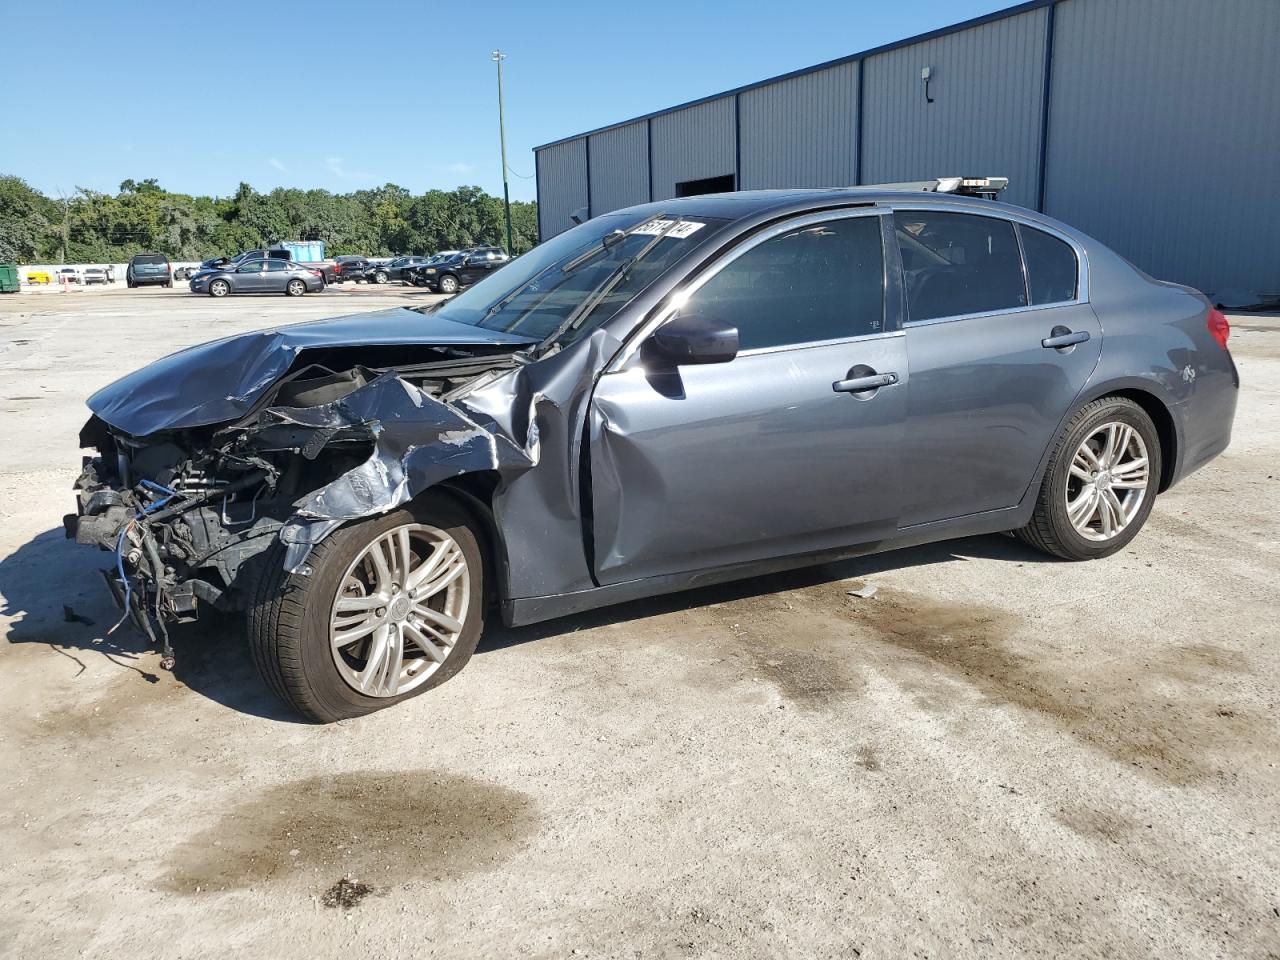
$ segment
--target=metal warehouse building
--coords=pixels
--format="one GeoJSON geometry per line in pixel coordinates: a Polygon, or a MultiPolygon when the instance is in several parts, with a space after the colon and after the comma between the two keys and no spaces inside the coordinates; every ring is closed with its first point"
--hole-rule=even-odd
{"type": "Polygon", "coordinates": [[[1280,294],[1280,0],[1032,0],[997,13],[543,145],[535,149],[541,237],[545,239],[573,226],[571,215],[584,209],[589,217],[640,202],[735,189],[842,186],[920,180],[949,175],[1010,177],[1004,200],[1041,210],[1099,238],[1156,277],[1184,282],[1216,294],[1236,287],[1264,295],[1280,294]]]}

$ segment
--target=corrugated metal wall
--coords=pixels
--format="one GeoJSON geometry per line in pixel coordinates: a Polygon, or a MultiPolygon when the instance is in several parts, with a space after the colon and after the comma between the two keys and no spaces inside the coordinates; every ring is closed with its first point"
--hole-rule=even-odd
{"type": "Polygon", "coordinates": [[[1098,238],[1155,276],[1187,282],[1211,292],[1234,286],[1280,294],[1280,6],[1276,0],[1238,0],[1210,3],[1199,0],[1068,0],[1056,8],[1046,180],[1046,211],[1098,238]]]}
{"type": "Polygon", "coordinates": [[[998,174],[1010,177],[1010,188],[1002,199],[1031,207],[1036,202],[1046,10],[1040,9],[867,58],[863,68],[863,183],[921,180],[937,176],[998,174]],[[931,67],[930,94],[934,103],[926,103],[920,70],[931,67]]]}
{"type": "MultiPolygon", "coordinates": [[[[1264,294],[1280,294],[1280,71],[1280,0],[1058,0],[1055,6],[1032,9],[863,57],[861,138],[858,145],[858,63],[853,61],[782,79],[592,135],[590,175],[593,214],[648,199],[651,155],[653,199],[674,197],[676,182],[735,173],[741,189],[852,184],[861,148],[861,183],[910,181],[955,174],[1005,174],[1012,181],[1004,200],[1034,207],[1039,199],[1047,25],[1054,24],[1043,193],[1047,212],[1095,236],[1155,276],[1191,284],[1212,293],[1239,286],[1264,294]],[[932,103],[925,103],[920,70],[930,66],[932,103]],[[735,102],[741,145],[735,143],[735,102]]],[[[543,237],[568,229],[568,213],[586,204],[586,150],[584,137],[538,150],[543,237]]]]}
{"type": "Polygon", "coordinates": [[[539,207],[538,211],[540,235],[544,240],[573,226],[569,215],[588,204],[586,140],[578,139],[540,150],[537,155],[537,183],[539,207]]]}
{"type": "Polygon", "coordinates": [[[652,119],[653,199],[659,200],[675,197],[677,182],[734,174],[736,165],[734,97],[726,97],[657,117],[652,119]]]}
{"type": "Polygon", "coordinates": [[[590,164],[592,173],[590,186],[592,216],[649,201],[648,122],[639,122],[608,130],[589,138],[590,164]]]}
{"type": "Polygon", "coordinates": [[[739,189],[759,189],[779,186],[814,187],[844,186],[855,184],[858,64],[849,63],[743,92],[739,101],[741,147],[739,189]]]}

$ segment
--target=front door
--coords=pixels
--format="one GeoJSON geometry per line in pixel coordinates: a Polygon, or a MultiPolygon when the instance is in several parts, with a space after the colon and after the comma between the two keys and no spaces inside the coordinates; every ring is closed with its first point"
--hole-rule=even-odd
{"type": "Polygon", "coordinates": [[[1098,361],[1103,333],[1084,293],[1085,281],[1076,250],[1063,239],[1041,230],[1000,218],[934,210],[899,210],[894,213],[908,299],[906,342],[912,372],[902,461],[903,479],[902,527],[1014,507],[1028,490],[1041,459],[1098,361]]]}
{"type": "Polygon", "coordinates": [[[268,261],[264,260],[253,260],[242,264],[237,268],[235,286],[236,292],[256,293],[261,292],[265,289],[266,277],[265,269],[268,261]]]}
{"type": "Polygon", "coordinates": [[[734,249],[697,279],[679,313],[720,319],[739,328],[740,352],[731,362],[663,370],[647,369],[634,347],[598,381],[591,408],[589,446],[595,567],[599,582],[608,583],[830,549],[882,539],[897,529],[900,444],[907,400],[906,351],[895,307],[886,308],[882,215],[859,211],[813,215],[776,227],[734,249]]]}
{"type": "Polygon", "coordinates": [[[494,254],[490,253],[479,252],[470,255],[465,259],[459,271],[461,282],[465,285],[473,284],[484,278],[492,268],[494,254]]]}

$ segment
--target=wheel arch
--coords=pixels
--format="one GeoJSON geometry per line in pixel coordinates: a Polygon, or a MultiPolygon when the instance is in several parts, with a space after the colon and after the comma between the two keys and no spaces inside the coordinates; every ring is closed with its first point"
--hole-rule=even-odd
{"type": "Polygon", "coordinates": [[[502,478],[497,470],[479,470],[450,478],[416,493],[410,503],[416,503],[430,495],[444,495],[454,502],[473,522],[482,538],[481,544],[485,567],[486,582],[493,585],[492,601],[496,602],[506,598],[508,581],[505,544],[500,534],[493,507],[494,497],[502,478]]]}
{"type": "Polygon", "coordinates": [[[1168,489],[1177,473],[1177,463],[1181,448],[1180,430],[1170,403],[1151,387],[1150,382],[1138,380],[1125,380],[1100,385],[1081,395],[1066,421],[1070,421],[1081,408],[1092,401],[1112,396],[1128,399],[1138,405],[1152,420],[1156,428],[1161,448],[1161,476],[1157,492],[1161,493],[1168,489]]]}

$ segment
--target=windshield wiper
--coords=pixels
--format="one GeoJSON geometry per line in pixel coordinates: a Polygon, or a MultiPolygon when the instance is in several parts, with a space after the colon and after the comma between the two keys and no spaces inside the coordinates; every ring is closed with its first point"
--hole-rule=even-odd
{"type": "MultiPolygon", "coordinates": [[[[561,325],[546,338],[533,348],[533,352],[540,355],[556,343],[564,334],[577,327],[628,274],[632,267],[643,258],[678,225],[683,222],[682,218],[676,217],[668,222],[651,240],[632,256],[621,261],[603,282],[574,309],[561,325]]],[[[644,223],[651,223],[655,218],[651,218],[644,223]]],[[[601,251],[609,248],[602,246],[601,251]]]]}

